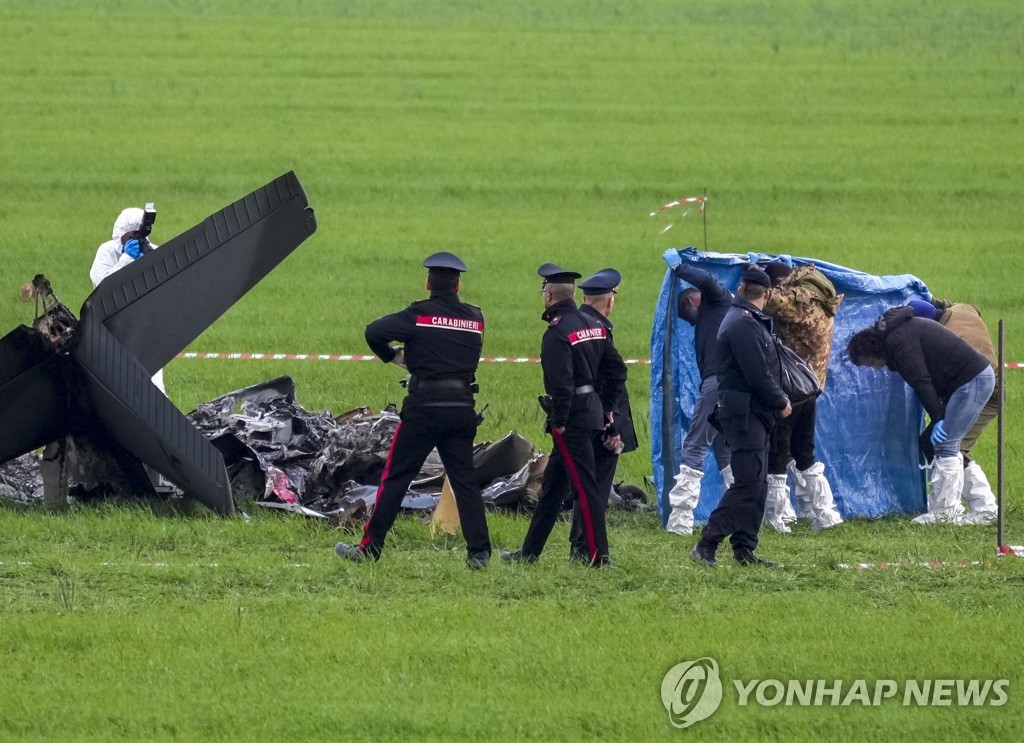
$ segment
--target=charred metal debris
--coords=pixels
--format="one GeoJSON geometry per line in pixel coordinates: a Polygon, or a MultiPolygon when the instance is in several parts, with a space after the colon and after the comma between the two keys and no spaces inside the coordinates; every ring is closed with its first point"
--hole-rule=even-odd
{"type": "MultiPolygon", "coordinates": [[[[237,509],[244,510],[252,505],[292,512],[340,526],[362,523],[370,515],[399,417],[393,405],[376,414],[365,406],[334,417],[327,411],[308,411],[297,401],[295,382],[287,376],[225,394],[198,406],[186,417],[222,455],[237,509]]],[[[477,444],[474,455],[476,477],[485,505],[515,510],[533,508],[548,457],[513,430],[497,441],[477,444]]],[[[103,453],[77,440],[68,441],[70,483],[67,496],[85,501],[98,495],[130,498],[131,489],[103,453]]],[[[29,454],[0,467],[0,494],[27,503],[43,502],[39,457],[29,454]]],[[[444,480],[444,468],[436,452],[431,453],[403,501],[404,510],[428,513],[438,505],[444,480]]],[[[610,505],[632,510],[649,508],[642,489],[618,484],[610,495],[610,505]]]]}
{"type": "MultiPolygon", "coordinates": [[[[292,511],[340,524],[365,520],[372,509],[399,417],[393,405],[376,414],[365,406],[335,417],[326,411],[310,412],[297,402],[294,380],[284,377],[229,393],[198,406],[188,419],[211,440],[224,457],[235,499],[254,500],[258,505],[292,511]]],[[[486,506],[526,510],[534,506],[548,457],[513,430],[496,442],[478,444],[474,452],[475,478],[486,506]]],[[[435,450],[430,455],[403,500],[403,509],[428,512],[438,505],[444,480],[444,468],[435,450]]],[[[623,495],[613,494],[610,502],[627,508],[644,506],[645,496],[639,489],[622,486],[623,495]]]]}

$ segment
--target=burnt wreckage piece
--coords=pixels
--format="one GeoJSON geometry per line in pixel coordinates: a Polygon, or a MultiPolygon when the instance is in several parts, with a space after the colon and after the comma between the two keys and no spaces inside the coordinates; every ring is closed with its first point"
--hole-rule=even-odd
{"type": "Polygon", "coordinates": [[[45,311],[32,328],[20,326],[0,340],[0,463],[69,435],[88,437],[109,449],[130,481],[143,489],[150,487],[140,461],[219,514],[232,514],[234,505],[222,455],[152,383],[150,377],[179,353],[316,230],[316,220],[299,179],[291,171],[223,209],[105,279],[84,302],[78,323],[54,298],[45,279],[37,278],[45,311]],[[47,294],[54,304],[45,307],[47,294]]]}

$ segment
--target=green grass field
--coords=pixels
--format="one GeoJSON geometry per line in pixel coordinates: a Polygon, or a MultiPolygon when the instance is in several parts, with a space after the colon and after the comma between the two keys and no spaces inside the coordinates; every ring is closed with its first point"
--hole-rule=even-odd
{"type": "MultiPolygon", "coordinates": [[[[708,248],[812,256],[874,273],[914,273],[938,295],[978,304],[991,324],[1006,319],[1008,360],[1024,362],[1020,296],[1024,15],[1011,0],[704,2],[281,2],[11,0],[0,7],[0,317],[4,331],[33,317],[17,288],[41,270],[75,311],[89,293],[88,268],[121,207],[155,200],[161,212],[153,238],[160,243],[285,170],[297,170],[319,219],[318,233],[199,339],[189,350],[364,354],[364,324],[422,295],[422,257],[445,248],[469,263],[463,295],[487,312],[486,355],[536,356],[543,327],[535,267],[548,259],[587,273],[613,264],[624,276],[615,317],[617,343],[625,356],[645,358],[664,247],[704,243],[695,213],[660,238],[648,212],[669,200],[708,191],[708,248]]],[[[0,740],[489,740],[678,739],[729,740],[1020,740],[1024,722],[1020,607],[1024,565],[994,561],[992,529],[914,528],[904,520],[852,523],[827,534],[765,535],[763,552],[790,565],[785,571],[698,570],[685,557],[693,541],[665,536],[651,514],[615,514],[610,535],[618,571],[585,571],[563,563],[566,526],[557,527],[545,562],[530,571],[497,564],[481,575],[464,570],[458,540],[436,540],[413,518],[400,521],[385,560],[374,566],[341,565],[329,549],[339,535],[297,519],[258,515],[250,522],[109,507],[57,515],[0,511],[0,740]],[[732,679],[1009,678],[1009,703],[1002,707],[738,707],[732,679]],[[718,660],[728,689],[720,711],[691,730],[674,730],[660,701],[661,678],[675,663],[705,656],[718,660]],[[858,572],[836,566],[859,561],[907,563],[899,569],[858,572]],[[929,560],[983,562],[975,567],[914,568],[929,560]]],[[[338,411],[399,401],[398,370],[370,363],[178,361],[166,369],[168,392],[183,410],[227,390],[285,373],[295,376],[304,405],[338,411]]],[[[482,401],[491,405],[483,439],[516,428],[542,446],[538,366],[492,365],[481,367],[482,401]]],[[[1024,543],[1019,432],[1024,420],[1018,371],[1009,371],[1007,431],[1008,541],[1024,543]]],[[[526,529],[524,518],[492,518],[495,546],[516,546],[526,529]]],[[[621,476],[635,483],[650,473],[645,415],[641,453],[622,459],[621,476]]],[[[647,408],[647,369],[631,368],[634,411],[647,408]]],[[[976,452],[994,478],[996,437],[991,431],[976,452]]]]}

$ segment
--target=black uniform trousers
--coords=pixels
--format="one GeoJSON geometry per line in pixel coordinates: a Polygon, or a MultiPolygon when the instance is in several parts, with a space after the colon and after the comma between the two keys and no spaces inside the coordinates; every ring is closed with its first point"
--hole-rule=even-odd
{"type": "Polygon", "coordinates": [[[812,398],[794,406],[790,416],[777,420],[772,435],[769,462],[769,474],[785,474],[789,460],[794,458],[798,470],[807,470],[816,462],[815,451],[816,399],[812,398]]]}
{"type": "Polygon", "coordinates": [[[758,543],[758,532],[762,523],[767,492],[768,457],[773,421],[751,412],[745,417],[721,417],[717,419],[730,452],[734,483],[724,494],[702,531],[700,542],[705,548],[716,549],[725,538],[729,536],[734,552],[753,551],[758,543]]]}
{"type": "Polygon", "coordinates": [[[529,558],[539,557],[560,514],[565,493],[570,492],[580,508],[585,556],[592,562],[602,562],[608,559],[608,545],[605,515],[608,500],[607,493],[600,495],[595,473],[594,440],[602,432],[570,425],[560,434],[553,429],[551,433],[554,443],[543,478],[541,492],[522,547],[523,556],[529,558]]]}
{"type": "MultiPolygon", "coordinates": [[[[610,495],[619,455],[604,446],[604,431],[594,431],[592,441],[595,463],[595,475],[598,496],[606,505],[610,495]]],[[[572,522],[570,533],[570,554],[574,557],[588,558],[588,548],[582,518],[582,511],[579,499],[574,499],[572,522]]]]}
{"type": "Polygon", "coordinates": [[[481,490],[474,480],[473,444],[478,422],[473,405],[457,406],[424,405],[405,407],[389,452],[372,516],[366,524],[360,547],[371,557],[379,557],[384,545],[386,535],[393,525],[409,486],[432,450],[436,447],[453,491],[468,552],[472,555],[490,554],[491,548],[481,490]]]}

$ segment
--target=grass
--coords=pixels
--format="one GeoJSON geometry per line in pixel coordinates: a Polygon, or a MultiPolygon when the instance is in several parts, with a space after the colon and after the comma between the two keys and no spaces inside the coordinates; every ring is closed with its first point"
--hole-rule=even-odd
{"type": "MultiPolygon", "coordinates": [[[[693,5],[664,2],[271,2],[13,0],[0,9],[0,250],[5,259],[0,316],[4,329],[32,319],[16,288],[42,270],[73,310],[89,295],[88,267],[121,207],[156,200],[160,213],[153,239],[162,241],[291,167],[301,176],[320,222],[318,233],[192,345],[191,350],[362,354],[365,323],[420,296],[424,255],[453,249],[469,264],[464,293],[487,313],[486,355],[535,356],[542,331],[535,267],[548,259],[587,273],[612,264],[625,276],[614,321],[624,356],[645,358],[664,247],[703,243],[693,213],[662,238],[647,212],[674,198],[709,191],[708,247],[809,255],[874,273],[914,273],[938,295],[979,304],[988,320],[1006,319],[1009,360],[1024,361],[1020,298],[1022,18],[1014,2],[792,0],[772,4],[719,0],[693,5]]],[[[736,708],[734,698],[695,732],[707,739],[1017,739],[1021,728],[1019,632],[1011,620],[1023,569],[1012,561],[928,570],[917,562],[991,559],[991,529],[912,529],[906,521],[850,524],[832,534],[766,535],[764,550],[792,566],[784,571],[696,570],[684,558],[692,540],[670,539],[649,515],[616,515],[610,536],[619,571],[588,572],[563,564],[565,526],[558,527],[545,562],[530,571],[497,565],[483,575],[465,572],[458,540],[433,541],[414,519],[401,520],[384,562],[364,569],[339,564],[328,548],[338,536],[303,521],[256,514],[251,522],[152,514],[138,507],[53,515],[0,512],[0,739],[546,739],[675,737],[657,695],[663,672],[680,660],[712,655],[727,678],[1011,678],[1006,708],[736,708]],[[856,561],[896,561],[907,567],[858,573],[834,566],[856,561]]],[[[183,410],[229,389],[289,372],[306,406],[342,410],[399,401],[396,372],[370,363],[181,361],[167,367],[168,391],[183,410]]],[[[491,404],[482,439],[516,428],[541,445],[537,366],[495,365],[481,367],[482,400],[491,404]]],[[[1019,385],[1009,371],[1008,460],[1009,541],[1022,541],[1019,385]]],[[[630,388],[643,439],[641,452],[623,459],[620,476],[637,483],[649,473],[646,368],[631,368],[630,388]]],[[[493,517],[495,544],[514,547],[526,530],[523,518],[493,517]]],[[[977,448],[984,467],[994,475],[994,434],[977,448]]]]}
{"type": "MultiPolygon", "coordinates": [[[[1024,577],[1020,562],[995,562],[980,529],[925,532],[902,522],[851,525],[831,534],[765,537],[765,551],[792,564],[787,570],[700,569],[685,560],[681,541],[664,536],[649,515],[616,514],[612,524],[619,570],[591,571],[565,564],[566,525],[557,527],[546,560],[531,569],[497,564],[484,574],[467,572],[458,540],[432,542],[414,520],[400,520],[386,559],[375,565],[340,564],[328,548],[336,534],[286,518],[255,513],[253,522],[156,518],[143,509],[111,508],[62,516],[4,515],[5,533],[11,534],[0,570],[8,603],[0,645],[5,706],[0,735],[68,739],[234,739],[241,737],[484,739],[672,738],[657,693],[662,674],[678,660],[710,655],[720,662],[727,685],[732,678],[1018,678],[1019,644],[1010,642],[1005,617],[1024,577]],[[878,572],[836,569],[839,561],[906,559],[907,566],[878,572]],[[925,569],[912,564],[925,551],[943,559],[983,561],[977,567],[925,569]]],[[[704,736],[771,738],[826,730],[840,738],[879,728],[897,740],[931,728],[941,737],[1008,738],[1018,721],[1012,685],[1010,707],[995,709],[742,709],[728,703],[700,730],[704,736]]],[[[525,530],[525,518],[491,518],[496,544],[515,545],[525,530]]]]}

